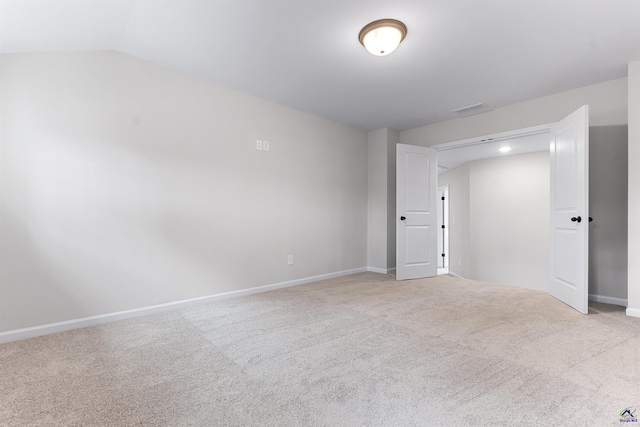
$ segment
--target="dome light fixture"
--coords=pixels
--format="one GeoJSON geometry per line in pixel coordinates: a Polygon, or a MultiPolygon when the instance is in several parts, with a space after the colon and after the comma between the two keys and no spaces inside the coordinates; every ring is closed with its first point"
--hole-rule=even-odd
{"type": "Polygon", "coordinates": [[[512,147],[510,146],[504,146],[500,148],[499,149],[498,151],[502,153],[506,153],[510,151],[511,151],[512,147]]]}
{"type": "Polygon", "coordinates": [[[370,53],[376,56],[385,56],[393,52],[405,38],[407,34],[407,28],[405,24],[400,21],[393,19],[382,19],[370,23],[363,27],[359,34],[359,41],[366,49],[370,53]]]}

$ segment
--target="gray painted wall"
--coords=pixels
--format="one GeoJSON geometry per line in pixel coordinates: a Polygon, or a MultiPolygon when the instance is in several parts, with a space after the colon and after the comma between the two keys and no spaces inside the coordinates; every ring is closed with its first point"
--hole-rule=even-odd
{"type": "Polygon", "coordinates": [[[640,318],[640,220],[640,174],[640,61],[636,61],[629,64],[628,71],[628,122],[629,126],[628,133],[628,313],[640,318]]]}
{"type": "Polygon", "coordinates": [[[590,128],[589,136],[590,140],[590,163],[589,174],[590,196],[589,204],[590,216],[594,218],[589,228],[589,294],[627,299],[627,249],[628,175],[627,165],[628,143],[628,126],[604,126],[590,128]]]}
{"type": "Polygon", "coordinates": [[[426,146],[455,141],[507,131],[556,122],[560,120],[583,105],[588,104],[590,113],[590,126],[626,125],[628,121],[627,112],[627,77],[527,101],[498,109],[485,113],[459,119],[451,120],[405,131],[400,133],[400,143],[426,146]]]}
{"type": "Polygon", "coordinates": [[[396,146],[398,142],[399,132],[391,129],[387,129],[388,132],[387,137],[387,197],[389,202],[387,206],[387,269],[395,269],[396,265],[396,230],[398,218],[396,216],[396,146]]]}
{"type": "Polygon", "coordinates": [[[0,332],[270,284],[367,266],[367,142],[365,133],[112,51],[87,53],[3,55],[0,67],[0,114],[0,332]],[[256,151],[256,139],[270,140],[270,152],[256,151]],[[294,254],[294,266],[287,266],[287,254],[294,254]]]}
{"type": "Polygon", "coordinates": [[[396,182],[396,146],[398,138],[398,131],[386,128],[367,133],[368,147],[368,229],[367,258],[369,267],[386,272],[395,268],[396,256],[395,238],[396,222],[395,214],[396,182]]]}
{"type": "Polygon", "coordinates": [[[549,272],[549,215],[550,191],[549,152],[544,152],[533,153],[488,159],[472,162],[469,167],[470,189],[470,265],[471,278],[486,281],[542,290],[548,290],[549,272]]]}
{"type": "Polygon", "coordinates": [[[387,128],[367,133],[368,175],[368,199],[367,242],[367,266],[379,269],[387,270],[387,247],[388,231],[387,227],[388,213],[387,206],[395,202],[388,199],[387,176],[388,165],[387,158],[387,128]]]}
{"type": "Polygon", "coordinates": [[[449,184],[450,210],[450,271],[467,278],[543,290],[548,289],[549,261],[549,152],[532,153],[493,158],[471,162],[439,175],[439,185],[449,184]]]}

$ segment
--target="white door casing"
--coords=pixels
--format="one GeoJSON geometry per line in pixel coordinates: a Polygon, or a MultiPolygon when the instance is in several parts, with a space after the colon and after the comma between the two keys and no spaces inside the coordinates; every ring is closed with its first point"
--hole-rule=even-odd
{"type": "Polygon", "coordinates": [[[551,275],[550,294],[584,314],[588,314],[588,280],[589,210],[589,171],[588,108],[586,104],[552,127],[550,132],[551,208],[550,225],[551,231],[550,250],[550,269],[551,275]]]}
{"type": "Polygon", "coordinates": [[[438,221],[437,214],[437,153],[434,149],[397,143],[397,166],[396,219],[397,223],[396,254],[396,280],[402,280],[435,276],[437,274],[438,258],[437,245],[438,241],[437,230],[438,221]]]}
{"type": "Polygon", "coordinates": [[[448,219],[449,215],[449,185],[438,187],[437,197],[438,209],[438,274],[448,274],[449,260],[449,223],[448,219]]]}

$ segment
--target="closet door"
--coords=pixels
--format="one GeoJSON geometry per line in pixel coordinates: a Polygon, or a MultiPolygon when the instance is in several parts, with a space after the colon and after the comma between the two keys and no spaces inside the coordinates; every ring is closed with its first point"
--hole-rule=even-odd
{"type": "Polygon", "coordinates": [[[431,277],[437,275],[438,257],[437,245],[438,241],[437,228],[438,224],[437,185],[437,152],[431,148],[401,144],[397,144],[396,219],[396,276],[397,280],[431,277]]]}
{"type": "Polygon", "coordinates": [[[551,234],[551,249],[550,270],[551,274],[550,293],[555,297],[584,314],[588,314],[588,265],[589,227],[589,175],[588,106],[585,105],[552,127],[550,146],[551,170],[551,214],[550,218],[551,234]]]}

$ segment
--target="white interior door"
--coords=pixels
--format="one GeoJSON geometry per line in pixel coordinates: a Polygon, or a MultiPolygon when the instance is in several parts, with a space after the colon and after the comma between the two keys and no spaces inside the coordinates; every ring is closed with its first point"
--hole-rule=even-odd
{"type": "Polygon", "coordinates": [[[438,223],[437,212],[437,153],[434,149],[397,143],[397,167],[396,218],[397,223],[396,252],[396,280],[402,280],[434,276],[437,274],[438,258],[437,246],[438,242],[437,227],[438,223]]]}
{"type": "Polygon", "coordinates": [[[550,219],[551,233],[551,273],[550,294],[584,314],[588,314],[588,265],[589,183],[588,106],[585,105],[552,127],[550,147],[551,169],[551,215],[550,219]]]}

